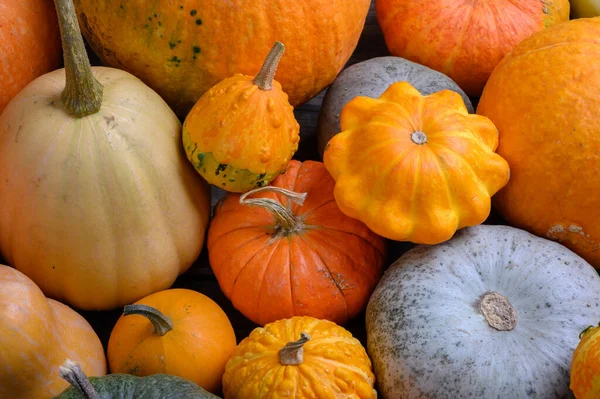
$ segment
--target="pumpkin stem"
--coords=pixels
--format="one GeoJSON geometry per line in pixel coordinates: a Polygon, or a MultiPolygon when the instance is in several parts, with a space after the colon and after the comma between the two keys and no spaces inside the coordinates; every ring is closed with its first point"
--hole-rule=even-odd
{"type": "Polygon", "coordinates": [[[152,324],[154,329],[154,333],[163,336],[168,332],[173,329],[173,324],[171,319],[167,316],[162,313],[158,310],[150,306],[141,304],[133,304],[131,305],[126,305],[124,308],[124,316],[133,315],[140,315],[144,316],[149,319],[152,324]]]}
{"type": "Polygon", "coordinates": [[[298,193],[278,187],[271,186],[267,186],[249,191],[240,196],[239,203],[244,205],[257,207],[265,209],[272,213],[277,221],[278,228],[285,234],[292,233],[300,228],[301,223],[293,213],[291,209],[291,203],[293,202],[301,206],[306,198],[307,193],[298,193]],[[284,195],[290,200],[286,208],[278,201],[267,198],[256,198],[248,199],[247,196],[263,192],[270,192],[268,191],[284,195]]]}
{"type": "Polygon", "coordinates": [[[501,295],[496,292],[487,292],[482,298],[480,304],[480,309],[489,325],[499,331],[505,331],[512,330],[517,324],[516,311],[506,297],[501,295]]]}
{"type": "Polygon", "coordinates": [[[280,42],[276,41],[267,56],[259,72],[253,80],[253,83],[259,87],[262,91],[267,91],[272,89],[272,85],[277,68],[280,60],[285,50],[285,46],[280,42]]]}
{"type": "Polygon", "coordinates": [[[68,358],[59,368],[59,373],[61,377],[83,394],[86,399],[100,399],[99,395],[91,383],[89,379],[78,364],[68,358]]]}
{"type": "Polygon", "coordinates": [[[300,365],[303,361],[304,344],[310,340],[310,335],[301,331],[299,340],[287,343],[286,345],[279,350],[279,360],[281,365],[300,365]]]}
{"type": "Polygon", "coordinates": [[[61,100],[64,106],[73,117],[80,118],[98,112],[101,107],[103,92],[103,87],[94,77],[79,26],[76,11],[72,0],[54,0],[60,28],[66,78],[66,84],[61,96],[61,100]]]}
{"type": "MultiPolygon", "coordinates": [[[[591,325],[590,325],[582,331],[579,335],[579,339],[581,339],[589,333],[594,329],[596,328],[595,326],[591,325]]],[[[599,325],[600,327],[600,324],[599,325]]]]}

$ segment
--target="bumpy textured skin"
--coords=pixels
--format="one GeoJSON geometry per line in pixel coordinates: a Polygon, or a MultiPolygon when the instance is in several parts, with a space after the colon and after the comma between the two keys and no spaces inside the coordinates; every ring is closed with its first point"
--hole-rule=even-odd
{"type": "Polygon", "coordinates": [[[598,170],[600,166],[600,121],[596,110],[600,108],[600,62],[595,62],[600,55],[600,17],[572,20],[538,33],[523,41],[498,66],[490,78],[479,103],[477,113],[489,117],[499,129],[500,143],[497,152],[507,160],[511,168],[511,180],[494,198],[494,205],[505,220],[512,225],[560,242],[584,258],[596,268],[600,268],[600,223],[600,196],[594,195],[599,185],[598,170]]]}
{"type": "Polygon", "coordinates": [[[104,87],[102,107],[98,113],[79,119],[72,118],[63,107],[60,97],[65,84],[65,71],[61,69],[38,78],[17,95],[0,116],[0,251],[7,262],[30,277],[46,295],[81,309],[111,309],[131,303],[146,295],[170,287],[177,277],[191,266],[201,252],[210,214],[210,195],[208,186],[186,159],[181,143],[181,124],[173,112],[159,96],[131,74],[113,68],[93,67],[93,73],[104,87]]]}
{"type": "Polygon", "coordinates": [[[600,397],[600,326],[592,326],[581,333],[581,339],[574,352],[570,370],[570,388],[577,399],[595,399],[600,397]]]}
{"type": "Polygon", "coordinates": [[[278,81],[273,81],[273,87],[269,90],[262,90],[252,82],[255,77],[237,74],[220,82],[205,93],[194,106],[184,121],[182,139],[188,159],[202,177],[212,184],[229,192],[242,192],[265,186],[282,173],[298,148],[300,127],[294,116],[293,107],[289,104],[287,94],[283,92],[278,81]]]}
{"type": "Polygon", "coordinates": [[[0,398],[36,399],[48,398],[58,394],[68,387],[68,383],[59,376],[59,367],[67,358],[79,363],[85,373],[101,376],[106,374],[106,362],[102,343],[88,322],[75,311],[63,304],[45,297],[39,288],[25,275],[13,268],[4,265],[0,265],[0,364],[0,398]]]}
{"type": "Polygon", "coordinates": [[[278,77],[293,106],[298,106],[317,94],[330,84],[349,59],[360,38],[371,0],[226,0],[161,0],[149,2],[145,0],[114,1],[110,0],[75,0],[83,32],[89,43],[106,65],[124,69],[139,77],[159,93],[180,116],[184,116],[203,93],[222,80],[238,73],[252,75],[261,68],[263,58],[275,41],[281,42],[288,48],[278,70],[278,77]]]}
{"type": "Polygon", "coordinates": [[[395,82],[377,99],[360,96],[353,99],[343,108],[341,119],[342,132],[332,138],[325,149],[324,164],[336,182],[334,193],[336,202],[344,214],[362,221],[374,232],[389,239],[416,243],[434,244],[450,239],[457,229],[482,223],[489,216],[491,205],[490,197],[506,184],[509,178],[508,163],[494,151],[498,144],[498,132],[490,119],[469,113],[460,95],[447,89],[423,97],[409,82],[395,82]],[[423,132],[428,140],[423,144],[413,141],[414,132],[423,132]]]}
{"type": "Polygon", "coordinates": [[[107,354],[110,372],[145,376],[153,374],[166,374],[179,376],[195,383],[210,392],[218,392],[221,387],[221,379],[226,363],[236,346],[237,342],[233,328],[225,312],[210,298],[196,291],[185,289],[169,289],[148,295],[135,303],[153,307],[172,320],[174,329],[161,336],[154,333],[150,320],[142,315],[121,315],[111,332],[107,349],[107,354]]]}
{"type": "Polygon", "coordinates": [[[223,380],[224,397],[228,399],[284,399],[377,399],[377,393],[373,387],[374,376],[371,370],[371,362],[363,346],[350,332],[332,322],[308,317],[295,317],[281,320],[253,330],[248,337],[241,341],[232,357],[227,364],[223,380]],[[303,363],[299,365],[281,365],[279,361],[278,350],[288,343],[299,340],[301,331],[310,334],[310,340],[304,344],[304,355],[303,363]]]}
{"type": "MultiPolygon", "coordinates": [[[[219,397],[210,393],[193,383],[177,376],[162,374],[156,374],[145,377],[141,377],[124,374],[111,374],[100,378],[90,377],[90,381],[98,394],[100,399],[219,399],[219,397]]],[[[53,399],[86,399],[84,395],[77,389],[73,387],[69,388],[53,399]]]]}
{"type": "Polygon", "coordinates": [[[427,95],[444,89],[453,90],[460,94],[469,112],[473,113],[474,109],[470,100],[458,85],[446,76],[425,66],[409,61],[400,57],[390,56],[369,59],[352,65],[341,72],[326,92],[320,111],[318,125],[318,151],[322,158],[326,143],[335,135],[341,131],[340,122],[340,115],[343,108],[350,100],[357,96],[364,96],[377,98],[393,83],[399,81],[407,81],[423,95],[427,95]]]}
{"type": "Polygon", "coordinates": [[[303,205],[291,204],[284,195],[267,192],[255,194],[251,198],[270,198],[290,208],[302,224],[297,231],[286,235],[278,231],[275,217],[267,210],[240,204],[238,194],[229,194],[215,206],[213,218],[209,227],[207,243],[210,264],[222,290],[236,308],[248,318],[260,325],[298,315],[304,315],[331,320],[341,325],[362,311],[383,270],[387,243],[357,220],[345,216],[338,208],[333,196],[334,181],[321,162],[291,160],[285,173],[279,176],[271,185],[307,195],[303,205]]]}
{"type": "Polygon", "coordinates": [[[506,226],[479,225],[462,230],[451,240],[435,246],[418,246],[402,256],[387,270],[370,299],[366,315],[367,347],[378,382],[378,391],[383,399],[434,398],[573,398],[569,388],[569,370],[573,353],[579,341],[578,334],[594,320],[600,320],[600,278],[593,267],[562,245],[515,228],[506,226]],[[515,309],[517,322],[513,330],[499,331],[490,327],[479,309],[479,302],[484,294],[491,291],[505,296],[515,309]]]}
{"type": "Polygon", "coordinates": [[[392,55],[403,57],[441,72],[450,77],[470,96],[479,97],[488,78],[494,68],[511,49],[521,41],[536,32],[555,24],[569,20],[569,0],[563,0],[410,0],[376,0],[377,19],[384,35],[387,46],[392,55]]]}
{"type": "Polygon", "coordinates": [[[0,114],[10,100],[29,83],[36,78],[59,67],[61,59],[61,44],[55,8],[52,0],[3,0],[0,4],[0,114]]]}

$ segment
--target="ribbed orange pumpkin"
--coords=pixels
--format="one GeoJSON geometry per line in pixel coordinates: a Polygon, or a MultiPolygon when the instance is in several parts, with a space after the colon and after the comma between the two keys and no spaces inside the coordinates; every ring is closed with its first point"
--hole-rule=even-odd
{"type": "Polygon", "coordinates": [[[282,399],[286,398],[301,399],[332,399],[336,398],[355,399],[377,399],[377,393],[373,387],[375,380],[372,370],[372,364],[364,348],[350,332],[330,321],[317,319],[305,316],[279,320],[261,328],[257,328],[239,344],[231,358],[227,363],[223,381],[224,398],[229,399],[282,399]]]}
{"type": "Polygon", "coordinates": [[[61,45],[55,9],[52,0],[2,0],[0,4],[0,114],[10,100],[29,83],[34,79],[43,74],[59,67],[61,56],[61,45]]]}
{"type": "Polygon", "coordinates": [[[264,56],[275,41],[282,41],[289,48],[279,70],[278,77],[293,106],[299,105],[317,94],[330,84],[348,60],[357,45],[370,4],[370,0],[218,0],[159,0],[149,2],[145,0],[114,1],[110,0],[75,0],[84,33],[90,44],[106,65],[127,70],[141,79],[160,94],[180,116],[185,116],[199,97],[211,87],[236,73],[252,75],[260,68],[264,56]]]}
{"type": "Polygon", "coordinates": [[[434,244],[450,239],[457,229],[482,223],[489,216],[491,205],[490,197],[506,184],[509,178],[509,168],[507,162],[494,152],[498,144],[498,133],[493,123],[487,118],[469,113],[460,95],[452,90],[443,90],[424,96],[408,82],[395,82],[377,99],[359,96],[344,105],[340,120],[342,132],[334,136],[324,150],[324,164],[335,180],[335,199],[340,209],[348,216],[361,220],[374,232],[392,240],[426,244],[434,244]]]}
{"type": "Polygon", "coordinates": [[[600,397],[600,358],[597,353],[600,353],[600,324],[597,326],[591,326],[584,330],[580,335],[580,341],[573,354],[570,372],[570,388],[578,399],[596,399],[600,397]]]}
{"type": "Polygon", "coordinates": [[[596,268],[600,268],[600,199],[596,193],[600,184],[600,120],[598,113],[600,106],[600,17],[569,21],[537,33],[519,44],[494,70],[479,102],[477,113],[489,117],[498,128],[500,137],[498,153],[507,160],[511,168],[511,180],[494,198],[494,204],[503,218],[512,225],[560,242],[581,256],[596,268]]]}
{"type": "Polygon", "coordinates": [[[470,97],[478,97],[495,65],[518,43],[533,33],[552,25],[569,19],[569,0],[476,0],[376,0],[377,18],[383,32],[388,49],[394,55],[405,58],[444,73],[457,83],[470,97]]]}
{"type": "Polygon", "coordinates": [[[381,276],[386,247],[384,239],[371,232],[363,223],[343,215],[338,208],[333,197],[333,180],[321,162],[309,161],[302,163],[292,159],[286,172],[258,192],[251,191],[244,195],[228,194],[215,208],[214,217],[209,227],[207,244],[210,264],[224,293],[247,318],[261,325],[287,317],[305,315],[332,320],[341,325],[364,309],[371,293],[381,276]],[[303,204],[293,203],[289,197],[303,204]]]}
{"type": "Polygon", "coordinates": [[[33,281],[17,270],[0,264],[0,398],[29,399],[50,398],[58,394],[68,387],[68,383],[59,377],[59,366],[68,358],[76,360],[86,372],[94,376],[102,376],[106,374],[106,361],[100,340],[88,322],[79,314],[64,304],[45,297],[33,281]]]}

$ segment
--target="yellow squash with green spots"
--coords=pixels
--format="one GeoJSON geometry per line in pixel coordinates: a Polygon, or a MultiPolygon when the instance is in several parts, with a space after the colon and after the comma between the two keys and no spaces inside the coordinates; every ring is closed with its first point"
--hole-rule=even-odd
{"type": "Polygon", "coordinates": [[[288,97],[274,77],[278,62],[285,48],[280,42],[276,42],[266,59],[257,77],[238,74],[224,80],[207,91],[196,103],[186,118],[183,127],[182,141],[187,157],[201,176],[214,185],[231,192],[243,192],[267,185],[284,171],[298,147],[299,139],[299,125],[294,116],[293,107],[288,101],[288,97]]]}

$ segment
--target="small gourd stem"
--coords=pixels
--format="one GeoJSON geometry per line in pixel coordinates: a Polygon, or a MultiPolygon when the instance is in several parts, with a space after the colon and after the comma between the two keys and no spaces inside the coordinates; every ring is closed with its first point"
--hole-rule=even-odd
{"type": "Polygon", "coordinates": [[[293,202],[301,206],[306,198],[307,193],[298,193],[278,187],[271,186],[267,186],[249,191],[241,195],[239,199],[239,203],[245,205],[259,207],[268,210],[275,217],[279,229],[287,233],[292,232],[299,228],[300,222],[291,210],[291,203],[293,202]],[[290,200],[287,207],[285,207],[277,201],[267,198],[247,198],[248,196],[262,192],[273,192],[284,195],[290,200]]]}
{"type": "Polygon", "coordinates": [[[597,328],[600,328],[600,321],[597,326],[590,325],[582,331],[579,335],[579,339],[581,339],[592,331],[597,328]]]}
{"type": "Polygon", "coordinates": [[[61,377],[81,392],[86,399],[100,399],[99,395],[84,372],[78,364],[69,359],[67,359],[59,368],[59,373],[61,377]]]}
{"type": "Polygon", "coordinates": [[[61,95],[61,100],[64,106],[73,117],[80,118],[98,112],[101,107],[103,88],[93,75],[91,67],[79,26],[76,11],[72,0],[54,0],[60,28],[65,69],[66,79],[65,87],[61,95]]]}
{"type": "Polygon", "coordinates": [[[310,335],[304,332],[300,332],[300,337],[297,341],[289,342],[283,347],[279,350],[279,360],[281,365],[297,365],[302,364],[303,358],[304,344],[310,340],[310,335]]]}
{"type": "Polygon", "coordinates": [[[133,315],[140,315],[144,316],[149,319],[153,326],[153,330],[155,334],[162,336],[173,329],[173,324],[171,319],[167,316],[162,313],[158,310],[150,306],[141,304],[134,304],[130,305],[126,305],[124,308],[124,316],[133,315]]]}
{"type": "Polygon", "coordinates": [[[267,91],[272,89],[272,85],[277,68],[280,60],[284,52],[285,46],[281,42],[277,41],[273,46],[267,56],[259,72],[252,81],[257,86],[262,90],[267,91]]]}

